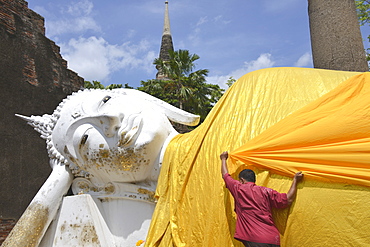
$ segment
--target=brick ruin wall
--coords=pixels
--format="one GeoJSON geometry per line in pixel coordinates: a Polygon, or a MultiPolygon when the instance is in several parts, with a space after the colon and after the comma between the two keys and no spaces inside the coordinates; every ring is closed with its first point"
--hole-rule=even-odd
{"type": "Polygon", "coordinates": [[[51,114],[58,104],[69,94],[82,88],[85,80],[67,68],[67,62],[62,58],[59,47],[52,41],[45,36],[44,18],[28,8],[28,2],[21,0],[0,0],[0,97],[2,101],[0,108],[1,115],[0,122],[0,200],[0,245],[10,230],[14,225],[48,176],[51,170],[44,140],[40,138],[38,133],[28,126],[25,121],[15,117],[16,113],[27,116],[36,115],[51,114]]]}
{"type": "Polygon", "coordinates": [[[9,233],[12,229],[16,223],[16,220],[12,219],[0,219],[0,245],[1,245],[8,235],[9,233]]]}

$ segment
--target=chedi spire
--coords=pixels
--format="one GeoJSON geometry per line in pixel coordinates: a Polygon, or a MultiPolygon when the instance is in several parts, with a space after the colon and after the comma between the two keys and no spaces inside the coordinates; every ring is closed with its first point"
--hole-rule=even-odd
{"type": "MultiPolygon", "coordinates": [[[[168,1],[165,1],[165,6],[164,25],[161,44],[159,58],[163,60],[164,61],[169,61],[170,57],[169,56],[169,50],[173,51],[174,50],[173,45],[170,27],[169,13],[168,8],[168,1]]],[[[156,79],[165,79],[165,77],[159,70],[156,76],[156,79]]]]}

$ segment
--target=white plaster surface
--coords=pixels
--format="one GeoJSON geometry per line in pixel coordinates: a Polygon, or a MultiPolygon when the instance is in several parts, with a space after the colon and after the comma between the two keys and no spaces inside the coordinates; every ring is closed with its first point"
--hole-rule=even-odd
{"type": "Polygon", "coordinates": [[[90,195],[78,195],[76,196],[70,196],[64,198],[56,229],[56,233],[53,239],[53,246],[57,247],[74,246],[100,246],[121,246],[115,244],[112,236],[99,210],[90,195]]]}
{"type": "Polygon", "coordinates": [[[116,247],[135,246],[139,240],[145,240],[146,238],[155,204],[146,202],[131,200],[105,197],[105,198],[93,197],[87,193],[82,195],[70,196],[64,198],[60,211],[56,220],[52,223],[44,237],[40,247],[87,246],[91,247],[98,246],[116,247]]]}

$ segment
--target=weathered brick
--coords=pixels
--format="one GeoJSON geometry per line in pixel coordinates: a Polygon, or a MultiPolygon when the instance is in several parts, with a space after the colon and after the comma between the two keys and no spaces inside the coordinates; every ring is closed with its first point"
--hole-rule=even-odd
{"type": "Polygon", "coordinates": [[[13,228],[16,223],[16,220],[12,219],[0,219],[0,247],[10,232],[13,228]]]}
{"type": "Polygon", "coordinates": [[[50,173],[49,159],[47,154],[45,141],[23,121],[15,117],[15,113],[26,115],[41,115],[45,113],[52,113],[58,104],[69,94],[80,89],[85,80],[67,68],[67,62],[62,58],[59,47],[51,40],[45,36],[44,18],[27,7],[28,3],[23,0],[0,0],[0,97],[4,103],[0,105],[1,116],[0,121],[0,172],[1,176],[0,183],[0,243],[2,243],[12,228],[50,173]]]}

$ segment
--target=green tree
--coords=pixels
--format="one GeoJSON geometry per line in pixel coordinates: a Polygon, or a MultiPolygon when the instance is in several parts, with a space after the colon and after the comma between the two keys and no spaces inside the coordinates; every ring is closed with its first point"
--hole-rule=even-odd
{"type": "MultiPolygon", "coordinates": [[[[356,5],[358,17],[360,24],[360,25],[364,26],[365,25],[370,25],[370,1],[368,0],[356,0],[356,5]]],[[[367,61],[370,61],[370,48],[368,48],[367,51],[367,61]]],[[[367,36],[368,42],[370,42],[370,35],[367,36]]]]}
{"type": "Polygon", "coordinates": [[[98,81],[91,81],[93,82],[88,81],[84,81],[84,88],[91,89],[103,89],[105,88],[104,85],[103,85],[98,81]]]}
{"type": "Polygon", "coordinates": [[[226,85],[229,87],[231,87],[232,86],[235,81],[236,83],[236,78],[235,80],[232,76],[230,77],[229,78],[227,81],[226,85]]]}
{"type": "Polygon", "coordinates": [[[358,16],[360,23],[360,25],[370,24],[370,1],[368,0],[356,0],[356,5],[358,16]]]}
{"type": "Polygon", "coordinates": [[[195,61],[199,59],[198,54],[190,54],[188,50],[179,50],[177,51],[169,51],[170,59],[169,61],[164,61],[159,58],[154,60],[154,63],[159,71],[164,75],[165,79],[161,80],[153,80],[141,81],[142,86],[137,89],[150,94],[184,110],[197,114],[201,116],[201,120],[202,122],[213,106],[223,94],[224,90],[217,85],[210,84],[206,83],[206,77],[208,74],[208,69],[202,69],[194,71],[195,67],[195,61]]]}
{"type": "Polygon", "coordinates": [[[134,89],[134,87],[131,87],[128,83],[124,83],[126,84],[122,87],[124,88],[129,89],[134,89]]]}
{"type": "MultiPolygon", "coordinates": [[[[122,84],[111,84],[105,87],[102,83],[98,81],[94,81],[90,82],[91,81],[84,81],[84,88],[93,89],[111,89],[109,90],[116,88],[122,88],[122,84]]],[[[131,87],[127,85],[129,84],[125,84],[125,88],[131,88],[131,87]]]]}

